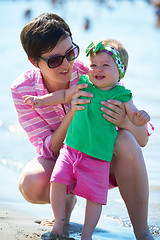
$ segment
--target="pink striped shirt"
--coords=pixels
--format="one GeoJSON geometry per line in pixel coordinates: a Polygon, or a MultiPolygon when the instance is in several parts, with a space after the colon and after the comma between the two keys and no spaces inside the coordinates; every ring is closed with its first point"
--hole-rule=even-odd
{"type": "MultiPolygon", "coordinates": [[[[24,130],[25,130],[28,136],[30,141],[36,148],[38,154],[46,158],[54,158],[53,152],[50,150],[51,144],[51,138],[54,131],[58,128],[61,123],[63,118],[70,108],[69,103],[61,105],[44,106],[34,109],[29,105],[25,104],[23,101],[22,96],[28,95],[41,96],[48,93],[48,92],[42,80],[42,76],[39,68],[35,68],[30,70],[23,74],[14,81],[11,86],[11,90],[14,103],[17,113],[19,122],[24,130]]],[[[76,85],[78,81],[80,76],[88,73],[88,69],[82,61],[76,60],[73,66],[72,77],[70,82],[70,86],[76,85]]]]}

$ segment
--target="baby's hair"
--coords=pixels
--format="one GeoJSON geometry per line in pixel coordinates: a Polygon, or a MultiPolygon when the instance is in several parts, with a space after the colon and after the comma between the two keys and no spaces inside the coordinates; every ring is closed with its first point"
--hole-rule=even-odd
{"type": "Polygon", "coordinates": [[[129,59],[128,53],[124,46],[119,42],[117,40],[109,39],[107,40],[103,40],[102,43],[104,45],[110,46],[116,49],[120,54],[124,63],[126,65],[126,69],[128,65],[128,57],[129,59]]]}

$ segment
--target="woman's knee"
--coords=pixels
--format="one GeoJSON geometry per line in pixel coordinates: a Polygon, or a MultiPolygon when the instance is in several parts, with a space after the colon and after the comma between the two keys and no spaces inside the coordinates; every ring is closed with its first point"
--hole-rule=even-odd
{"type": "Polygon", "coordinates": [[[22,194],[27,201],[34,203],[44,203],[49,202],[49,193],[50,181],[50,177],[52,170],[54,166],[54,162],[46,160],[44,162],[43,159],[37,161],[37,159],[34,159],[25,166],[19,178],[19,189],[22,194]]]}
{"type": "Polygon", "coordinates": [[[111,164],[110,173],[111,177],[112,175],[116,177],[116,180],[120,188],[128,186],[129,186],[129,183],[133,183],[135,182],[135,178],[144,183],[147,182],[147,176],[144,159],[142,153],[141,148],[135,139],[132,135],[132,134],[127,131],[122,130],[119,134],[117,138],[117,141],[115,145],[115,152],[112,159],[111,164]]]}
{"type": "Polygon", "coordinates": [[[121,158],[119,157],[126,159],[133,159],[137,158],[142,157],[142,153],[140,145],[139,145],[134,137],[129,131],[125,130],[120,130],[117,137],[114,150],[114,156],[118,158],[121,158]]]}
{"type": "Polygon", "coordinates": [[[23,196],[26,200],[32,203],[36,203],[41,200],[43,193],[44,195],[44,189],[46,189],[49,184],[49,181],[47,182],[41,177],[35,174],[35,175],[28,173],[22,172],[19,179],[19,189],[23,196]]]}

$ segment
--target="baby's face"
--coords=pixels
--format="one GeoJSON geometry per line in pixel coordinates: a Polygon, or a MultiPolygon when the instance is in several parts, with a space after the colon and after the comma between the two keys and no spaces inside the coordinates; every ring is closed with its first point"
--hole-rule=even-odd
{"type": "Polygon", "coordinates": [[[91,54],[90,58],[90,62],[89,77],[91,82],[96,86],[102,90],[108,90],[114,87],[117,83],[119,79],[119,72],[117,66],[114,61],[112,57],[105,52],[99,52],[95,54],[91,54]]]}

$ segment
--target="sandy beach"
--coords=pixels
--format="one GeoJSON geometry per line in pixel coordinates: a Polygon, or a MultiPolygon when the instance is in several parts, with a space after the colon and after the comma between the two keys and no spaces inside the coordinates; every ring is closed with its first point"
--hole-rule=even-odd
{"type": "MultiPolygon", "coordinates": [[[[47,226],[43,226],[35,222],[37,219],[30,214],[24,213],[23,210],[18,209],[17,203],[0,203],[0,239],[6,240],[50,240],[49,235],[52,227],[47,226]]],[[[121,226],[118,222],[113,219],[107,219],[102,215],[101,218],[96,229],[95,230],[93,236],[93,240],[111,240],[115,239],[120,240],[135,240],[134,236],[132,232],[132,229],[124,226],[121,226]]],[[[83,219],[82,208],[77,205],[73,212],[71,224],[64,228],[67,239],[71,239],[80,240],[80,236],[82,228],[83,219]]],[[[160,239],[156,235],[156,230],[154,236],[156,240],[160,239]]],[[[23,207],[19,206],[21,208],[23,207]]]]}
{"type": "Polygon", "coordinates": [[[18,174],[11,171],[13,170],[7,168],[3,166],[0,166],[0,173],[1,171],[0,178],[1,185],[0,198],[0,239],[15,240],[34,239],[39,240],[37,239],[42,239],[41,237],[43,233],[48,231],[49,230],[40,225],[35,223],[35,220],[36,212],[34,213],[32,212],[37,210],[36,209],[34,210],[34,205],[30,204],[28,204],[22,199],[20,194],[18,190],[18,174]]]}
{"type": "Polygon", "coordinates": [[[44,227],[34,222],[34,218],[17,210],[14,209],[14,204],[8,203],[2,203],[4,204],[0,204],[0,239],[14,240],[17,239],[17,240],[34,239],[36,240],[43,239],[42,236],[44,232],[50,231],[49,227],[44,227]]]}
{"type": "MultiPolygon", "coordinates": [[[[23,210],[18,210],[18,205],[15,203],[0,203],[0,239],[15,240],[37,240],[42,239],[49,240],[49,234],[52,228],[48,226],[43,226],[35,222],[37,219],[29,214],[23,212],[23,210]]],[[[131,234],[131,229],[123,229],[118,223],[110,219],[104,219],[102,216],[97,227],[94,232],[93,239],[101,240],[114,239],[122,240],[127,239],[134,239],[132,232],[131,234]],[[108,230],[111,229],[111,231],[108,230]]],[[[65,229],[65,233],[67,237],[73,238],[76,240],[80,240],[80,236],[82,227],[83,218],[82,213],[78,205],[77,205],[72,216],[72,220],[70,224],[65,229]]],[[[21,208],[23,206],[19,206],[21,208]]]]}

